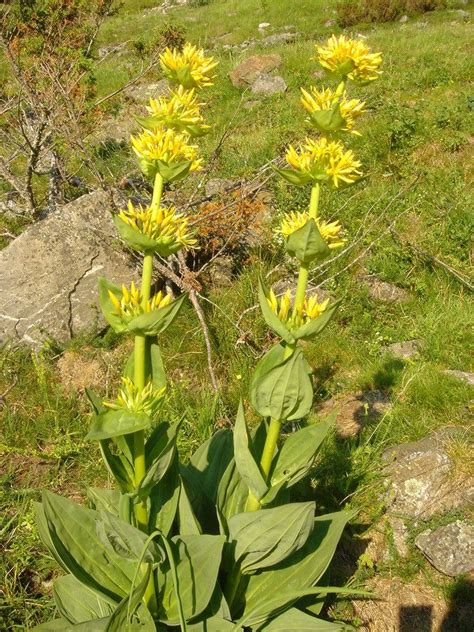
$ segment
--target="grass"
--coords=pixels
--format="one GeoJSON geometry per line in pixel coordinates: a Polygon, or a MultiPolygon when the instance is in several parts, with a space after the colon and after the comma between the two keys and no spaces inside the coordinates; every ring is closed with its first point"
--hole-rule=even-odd
{"type": "MultiPolygon", "coordinates": [[[[370,112],[363,124],[363,136],[352,143],[369,177],[360,184],[342,193],[323,193],[323,215],[339,217],[350,241],[359,238],[354,249],[323,271],[313,271],[313,279],[344,300],[336,321],[307,352],[316,372],[316,408],[327,400],[367,390],[381,390],[392,404],[382,417],[370,418],[359,435],[344,439],[334,434],[323,448],[310,488],[301,488],[301,495],[316,495],[320,509],[338,507],[345,501],[361,509],[360,525],[354,525],[353,534],[363,534],[368,525],[378,524],[383,512],[380,455],[387,446],[422,437],[446,425],[468,426],[466,408],[472,396],[469,386],[442,373],[446,369],[470,370],[472,312],[469,290],[434,259],[467,276],[471,262],[472,202],[467,188],[472,108],[468,83],[471,64],[467,50],[473,26],[452,12],[455,6],[411,19],[407,23],[361,24],[352,29],[384,54],[384,74],[378,84],[354,91],[367,97],[370,112]],[[367,273],[407,290],[408,301],[389,304],[373,300],[362,277],[367,273]],[[418,358],[406,361],[395,359],[384,350],[389,343],[413,339],[422,341],[418,358]]],[[[133,41],[154,42],[166,22],[184,27],[188,39],[208,47],[220,62],[218,78],[208,94],[207,116],[215,128],[203,142],[203,153],[208,156],[226,127],[232,130],[216,162],[212,176],[229,177],[248,175],[305,133],[304,116],[298,102],[298,88],[314,80],[313,43],[341,30],[324,24],[333,17],[333,2],[295,0],[291,3],[250,0],[213,0],[201,6],[179,7],[167,16],[145,10],[156,6],[155,0],[125,0],[122,10],[104,25],[99,46],[129,41],[125,54],[104,60],[97,75],[99,96],[109,93],[135,72],[141,63],[133,49],[133,41]],[[234,88],[226,75],[245,56],[276,52],[283,58],[279,72],[288,84],[288,92],[263,100],[234,88]],[[221,46],[258,38],[257,24],[268,21],[278,33],[291,23],[299,34],[293,44],[226,51],[221,46]],[[242,107],[255,100],[252,110],[242,107]]],[[[108,366],[108,378],[97,386],[102,396],[112,391],[129,350],[110,332],[103,336],[75,340],[66,348],[52,345],[39,356],[6,347],[0,365],[2,471],[2,563],[5,578],[0,613],[0,630],[26,630],[51,614],[51,582],[54,565],[39,545],[31,507],[44,487],[83,497],[87,483],[108,484],[95,446],[83,442],[88,423],[84,393],[64,387],[58,366],[59,357],[75,352],[86,363],[98,358],[108,366]]],[[[250,374],[259,353],[271,343],[257,310],[246,315],[236,329],[240,314],[255,303],[258,273],[279,267],[270,280],[290,274],[277,240],[249,254],[228,287],[207,289],[210,302],[204,304],[211,331],[221,392],[217,399],[208,386],[201,331],[190,307],[186,309],[161,342],[170,378],[170,395],[165,413],[173,420],[184,416],[179,448],[186,456],[218,426],[231,424],[240,397],[246,397],[250,374]]],[[[465,594],[464,584],[440,578],[413,547],[407,561],[392,555],[384,566],[362,560],[353,570],[357,581],[379,574],[430,583],[444,596],[465,594]]],[[[303,209],[307,203],[306,194],[274,179],[269,184],[273,199],[274,225],[283,211],[303,209]]],[[[107,152],[98,149],[97,158],[117,176],[138,173],[128,148],[109,144],[107,152]]],[[[450,447],[457,468],[467,468],[467,447],[460,441],[450,447]]],[[[108,104],[109,112],[119,119],[128,113],[126,102],[119,99],[108,104]]],[[[410,541],[428,523],[410,527],[410,541]]],[[[145,81],[154,83],[161,77],[156,70],[145,81]]],[[[11,232],[20,232],[24,226],[4,224],[11,232]]],[[[340,612],[350,617],[350,605],[343,603],[340,612]]]]}

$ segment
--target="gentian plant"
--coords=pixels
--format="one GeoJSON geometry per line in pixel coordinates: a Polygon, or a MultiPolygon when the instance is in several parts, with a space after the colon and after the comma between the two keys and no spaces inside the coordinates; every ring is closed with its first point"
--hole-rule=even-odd
{"type": "Polygon", "coordinates": [[[160,292],[152,295],[154,254],[166,257],[197,244],[185,217],[172,207],[162,206],[163,186],[202,168],[194,140],[207,130],[201,111],[200,90],[212,84],[215,62],[189,43],[180,51],[167,49],[160,59],[165,76],[176,86],[168,98],[151,99],[148,116],[138,119],[143,131],[131,140],[143,172],[155,184],[150,206],[129,205],[113,218],[124,243],[144,256],[141,285],[118,286],[102,278],[99,289],[101,308],[108,323],[117,332],[134,337],[135,348],[125,367],[121,387],[114,401],[101,401],[93,392],[87,392],[95,412],[87,439],[98,442],[106,467],[116,483],[115,489],[88,489],[88,508],[46,491],[37,509],[40,537],[66,573],[54,581],[54,596],[59,618],[39,626],[38,630],[164,631],[178,629],[188,632],[342,630],[342,625],[317,618],[327,593],[359,594],[353,590],[328,586],[322,581],[345,525],[355,512],[345,511],[316,516],[315,502],[291,502],[292,488],[311,471],[320,445],[334,423],[334,417],[307,425],[280,441],[283,423],[304,419],[311,410],[313,395],[311,370],[299,341],[312,341],[326,327],[337,310],[338,302],[320,301],[316,295],[307,296],[309,268],[344,244],[340,222],[324,220],[319,214],[320,188],[349,186],[361,176],[360,164],[340,140],[341,135],[357,133],[354,127],[365,105],[346,95],[347,82],[365,83],[377,79],[381,58],[360,42],[334,37],[316,51],[320,62],[339,82],[336,88],[302,90],[302,102],[315,135],[287,151],[288,168],[278,171],[290,184],[312,187],[308,212],[286,214],[280,228],[287,252],[300,263],[296,292],[278,297],[260,281],[259,297],[263,318],[279,340],[259,361],[251,382],[250,403],[262,420],[252,431],[248,428],[241,402],[233,431],[221,428],[184,463],[180,462],[175,443],[181,422],[171,423],[163,418],[162,403],[166,395],[166,379],[158,338],[176,317],[186,296],[173,300],[160,292]]]}

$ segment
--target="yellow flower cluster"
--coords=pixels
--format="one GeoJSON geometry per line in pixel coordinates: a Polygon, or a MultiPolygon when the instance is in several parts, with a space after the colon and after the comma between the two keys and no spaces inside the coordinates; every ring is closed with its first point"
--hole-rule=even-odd
{"type": "Polygon", "coordinates": [[[175,241],[183,247],[193,247],[198,242],[193,237],[193,233],[188,230],[188,219],[173,206],[166,208],[162,207],[155,209],[149,206],[145,207],[140,206],[136,207],[129,200],[127,209],[122,209],[118,216],[122,221],[134,229],[156,241],[175,241]]]}
{"type": "Polygon", "coordinates": [[[359,170],[361,163],[355,159],[353,152],[345,149],[342,143],[338,141],[330,141],[323,137],[316,140],[307,138],[297,151],[291,144],[286,155],[286,159],[290,166],[302,175],[310,178],[315,182],[323,180],[331,180],[336,188],[342,183],[350,184],[356,181],[361,174],[359,170]]]}
{"type": "MultiPolygon", "coordinates": [[[[330,249],[338,248],[344,245],[345,240],[340,237],[342,227],[338,221],[331,222],[327,222],[318,218],[316,221],[317,226],[322,236],[330,249]]],[[[303,227],[309,219],[309,212],[290,212],[284,216],[280,228],[280,232],[286,239],[294,232],[303,227]]]]}
{"type": "Polygon", "coordinates": [[[158,125],[161,124],[174,129],[184,130],[192,135],[193,129],[201,133],[211,126],[204,124],[204,120],[200,110],[202,103],[198,103],[195,89],[187,90],[182,86],[179,86],[176,91],[172,92],[170,98],[160,97],[157,99],[150,98],[150,106],[146,108],[158,125]]]}
{"type": "Polygon", "coordinates": [[[116,400],[112,402],[108,401],[103,402],[105,406],[112,409],[119,410],[123,409],[135,413],[143,413],[149,416],[153,416],[156,412],[164,396],[165,388],[157,389],[154,388],[151,381],[142,389],[137,388],[132,380],[127,377],[122,377],[122,386],[116,400]]]}
{"type": "Polygon", "coordinates": [[[156,130],[144,130],[140,135],[131,137],[132,147],[139,158],[148,162],[159,161],[168,164],[173,164],[185,162],[191,162],[191,171],[195,171],[201,169],[201,165],[202,159],[197,159],[197,147],[188,143],[189,139],[189,135],[184,133],[178,133],[171,129],[160,128],[156,130]]]}
{"type": "MultiPolygon", "coordinates": [[[[355,134],[360,135],[357,131],[353,130],[355,119],[365,112],[364,108],[365,103],[357,99],[348,99],[345,90],[340,94],[328,88],[319,91],[316,87],[311,87],[309,92],[301,88],[302,95],[301,102],[303,106],[310,114],[321,111],[330,111],[339,106],[339,111],[340,115],[344,120],[344,126],[341,131],[350,131],[355,134]]],[[[311,123],[311,118],[307,120],[311,123]]]]}
{"type": "Polygon", "coordinates": [[[213,77],[211,73],[218,63],[214,61],[212,57],[205,57],[204,51],[188,43],[186,43],[182,51],[166,49],[160,56],[160,63],[166,77],[172,81],[180,84],[186,88],[200,88],[213,85],[212,81],[213,77]]]}
{"type": "Polygon", "coordinates": [[[337,38],[334,34],[324,46],[316,46],[319,63],[327,70],[338,75],[342,78],[347,78],[353,81],[363,83],[372,81],[377,79],[381,73],[379,69],[382,62],[382,57],[380,52],[372,53],[369,47],[361,40],[354,40],[341,35],[337,38]]]}
{"type": "Polygon", "coordinates": [[[292,301],[290,289],[286,291],[279,300],[271,288],[267,300],[268,304],[272,310],[277,316],[281,322],[285,323],[289,328],[297,328],[318,317],[325,311],[329,304],[329,298],[319,304],[317,295],[306,298],[302,307],[296,314],[292,314],[292,301]]]}
{"type": "Polygon", "coordinates": [[[171,302],[171,295],[165,295],[160,291],[145,302],[140,292],[132,281],[130,290],[124,285],[122,285],[120,298],[113,292],[109,289],[108,294],[115,308],[115,313],[126,322],[144,313],[148,313],[164,307],[171,302]]]}

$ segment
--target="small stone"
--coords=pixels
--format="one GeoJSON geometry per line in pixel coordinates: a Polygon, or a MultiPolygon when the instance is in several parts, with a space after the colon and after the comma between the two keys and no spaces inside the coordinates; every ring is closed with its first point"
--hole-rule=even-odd
{"type": "Polygon", "coordinates": [[[458,16],[465,20],[471,19],[470,18],[470,13],[464,10],[458,9],[456,12],[458,16]]]}
{"type": "Polygon", "coordinates": [[[263,22],[258,25],[258,29],[263,31],[264,30],[271,26],[270,23],[266,22],[263,22]]]}
{"type": "Polygon", "coordinates": [[[457,370],[446,370],[442,372],[465,382],[470,386],[474,386],[474,373],[457,370]]]}
{"type": "Polygon", "coordinates": [[[147,102],[151,97],[155,98],[169,95],[170,89],[168,80],[164,78],[157,82],[148,84],[140,84],[131,86],[126,90],[126,94],[138,102],[147,102]]]}
{"type": "Polygon", "coordinates": [[[329,19],[324,23],[324,27],[326,28],[330,28],[336,25],[336,20],[334,19],[329,19]]]}
{"type": "Polygon", "coordinates": [[[290,43],[294,41],[297,37],[297,33],[293,32],[287,32],[285,33],[280,33],[271,35],[264,38],[261,42],[265,46],[271,46],[284,43],[290,43]]]}
{"type": "Polygon", "coordinates": [[[242,107],[247,110],[251,110],[258,106],[260,103],[260,101],[256,100],[250,100],[246,102],[245,102],[242,107]]]}
{"type": "Polygon", "coordinates": [[[223,255],[215,258],[209,266],[203,275],[203,282],[208,285],[214,288],[225,288],[232,284],[232,276],[234,264],[233,256],[223,255]]]}
{"type": "Polygon", "coordinates": [[[415,544],[423,553],[434,567],[443,574],[454,577],[461,574],[468,573],[474,570],[474,526],[466,521],[456,520],[455,522],[433,530],[428,530],[419,535],[415,540],[415,544]]]}
{"type": "Polygon", "coordinates": [[[281,66],[282,62],[281,56],[277,54],[271,54],[267,55],[258,55],[249,57],[236,66],[237,67],[228,74],[234,87],[244,88],[250,86],[257,80],[260,75],[267,73],[281,66]]]}
{"type": "Polygon", "coordinates": [[[261,75],[252,85],[251,89],[252,93],[257,94],[261,94],[267,96],[269,96],[280,93],[284,93],[287,89],[287,85],[283,78],[279,76],[261,75]]]}
{"type": "Polygon", "coordinates": [[[421,341],[417,339],[412,340],[404,341],[391,344],[385,347],[384,350],[394,356],[401,359],[410,359],[418,355],[420,351],[421,347],[421,341]]]}
{"type": "Polygon", "coordinates": [[[400,19],[399,21],[401,24],[405,24],[409,19],[407,15],[403,15],[400,19]]]}

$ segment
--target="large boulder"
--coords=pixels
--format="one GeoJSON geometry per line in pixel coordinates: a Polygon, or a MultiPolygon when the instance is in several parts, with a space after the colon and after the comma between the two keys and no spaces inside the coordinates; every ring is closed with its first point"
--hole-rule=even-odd
{"type": "Polygon", "coordinates": [[[424,554],[436,569],[449,576],[456,576],[474,571],[474,525],[466,521],[457,520],[434,530],[428,530],[420,534],[415,540],[415,544],[424,554]]]}
{"type": "Polygon", "coordinates": [[[137,275],[135,267],[120,246],[110,213],[114,200],[110,192],[99,191],[83,196],[58,210],[29,228],[0,252],[0,343],[12,338],[37,347],[48,337],[63,343],[77,334],[100,329],[104,326],[97,299],[97,284],[99,276],[105,276],[111,281],[129,284],[137,275]]]}

